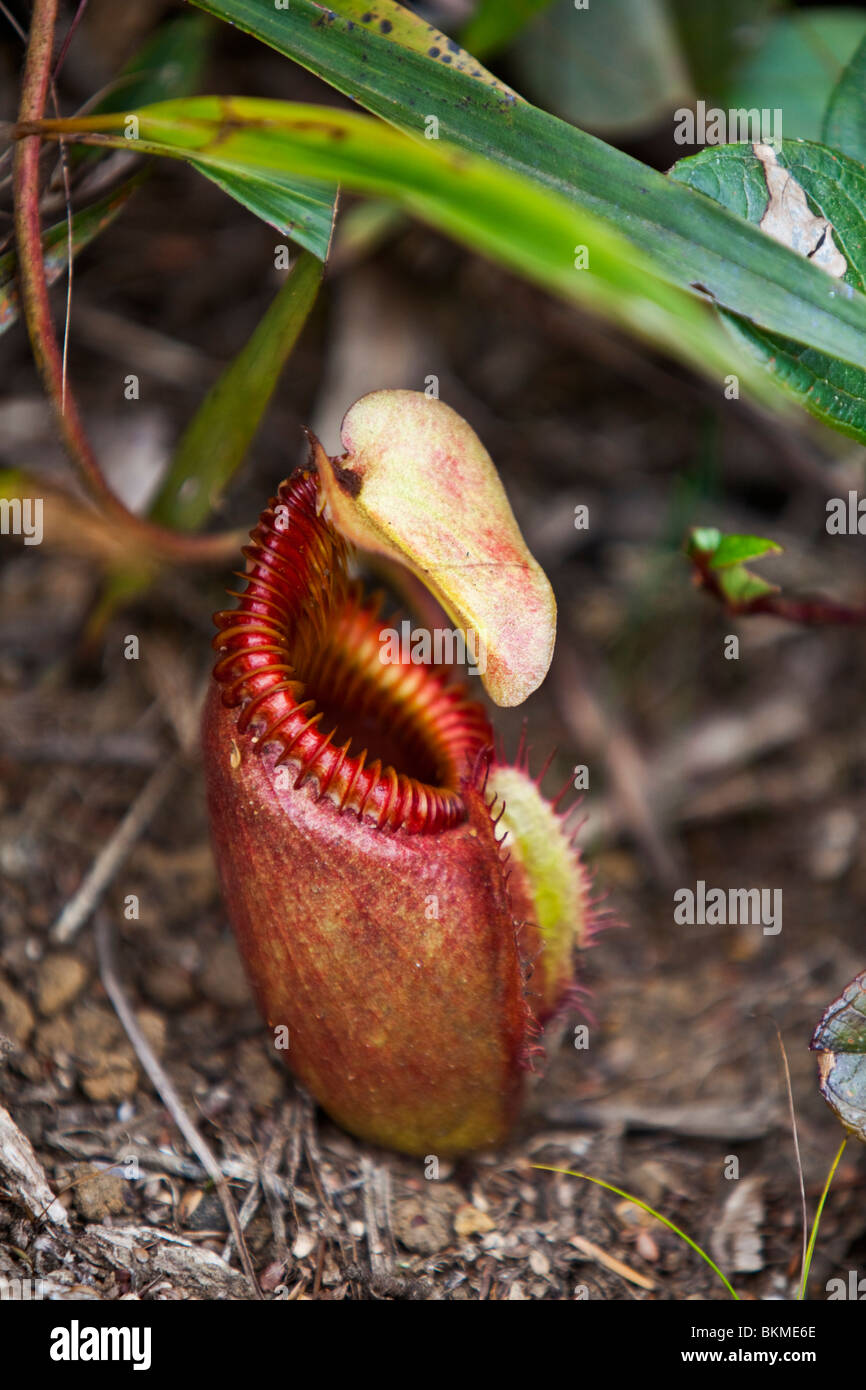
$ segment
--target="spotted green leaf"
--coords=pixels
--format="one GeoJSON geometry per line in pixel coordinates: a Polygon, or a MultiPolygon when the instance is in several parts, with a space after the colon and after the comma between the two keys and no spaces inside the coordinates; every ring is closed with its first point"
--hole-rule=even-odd
{"type": "MultiPolygon", "coordinates": [[[[438,137],[524,175],[626,237],[660,276],[683,288],[710,295],[715,303],[744,316],[766,331],[778,333],[866,369],[866,296],[843,297],[813,265],[765,237],[752,226],[635,159],[525,101],[417,15],[390,0],[371,6],[348,0],[326,7],[313,0],[293,0],[286,10],[261,0],[194,0],[200,7],[248,32],[303,65],[370,110],[411,134],[422,145],[434,143],[429,117],[435,116],[438,137]]],[[[748,359],[740,355],[742,370],[748,371],[748,359]]]]}
{"type": "MultiPolygon", "coordinates": [[[[635,250],[616,229],[518,172],[436,141],[420,143],[368,117],[330,108],[240,97],[198,97],[138,110],[140,152],[188,160],[219,175],[329,177],[354,191],[392,199],[408,211],[568,299],[580,302],[692,365],[696,361],[720,380],[731,366],[728,336],[697,300],[658,276],[648,258],[635,250]],[[575,248],[591,248],[591,270],[575,267],[575,248]]],[[[126,145],[119,116],[41,121],[43,133],[115,146],[126,145]]],[[[768,400],[767,377],[744,364],[741,371],[753,390],[768,400]]],[[[866,366],[866,334],[861,347],[866,366]]]]}

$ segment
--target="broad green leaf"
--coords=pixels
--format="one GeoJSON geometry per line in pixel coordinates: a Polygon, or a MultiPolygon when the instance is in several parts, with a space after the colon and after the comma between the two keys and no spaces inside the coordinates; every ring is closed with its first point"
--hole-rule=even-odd
{"type": "MultiPolygon", "coordinates": [[[[796,236],[804,253],[814,244],[816,256],[842,275],[824,272],[831,297],[850,304],[866,285],[866,168],[843,154],[812,142],[785,140],[777,153],[765,145],[760,159],[749,144],[712,147],[676,164],[671,176],[719,202],[738,215],[759,224],[765,219],[770,201],[768,175],[777,180],[780,191],[774,198],[776,232],[796,236]],[[829,231],[810,219],[818,216],[831,224],[829,231]],[[789,214],[799,214],[799,222],[789,214]]],[[[856,366],[833,355],[768,332],[739,318],[730,320],[734,333],[762,359],[813,415],[860,442],[866,442],[866,376],[862,361],[856,366]]]]}
{"type": "Polygon", "coordinates": [[[862,164],[866,164],[866,36],[864,36],[831,94],[825,115],[822,136],[823,143],[841,151],[862,164]]]}
{"type": "MultiPolygon", "coordinates": [[[[184,158],[222,174],[315,174],[344,183],[349,189],[394,199],[407,210],[567,298],[585,304],[692,365],[722,375],[730,369],[729,340],[695,299],[655,276],[650,265],[612,229],[529,179],[435,140],[421,145],[370,118],[332,109],[238,97],[208,97],[163,104],[138,111],[141,152],[184,158]],[[591,270],[575,269],[575,247],[591,247],[591,270]]],[[[116,145],[127,142],[116,131],[121,118],[105,117],[40,122],[42,132],[116,145]]],[[[770,386],[763,374],[753,376],[751,386],[761,394],[770,386]]]]}
{"type": "Polygon", "coordinates": [[[380,3],[375,13],[353,3],[325,10],[311,0],[293,0],[289,9],[279,11],[262,0],[194,0],[201,7],[251,33],[307,67],[373,111],[424,141],[434,115],[441,138],[483,155],[543,185],[622,232],[660,274],[677,285],[695,288],[762,327],[866,368],[866,298],[843,298],[822,272],[706,199],[593,137],[522,101],[466,55],[442,50],[439,38],[430,46],[428,26],[398,4],[380,3]],[[425,44],[437,49],[437,57],[429,56],[425,44]]]}
{"type": "Polygon", "coordinates": [[[771,584],[742,565],[734,565],[720,571],[718,577],[719,590],[724,599],[734,608],[746,606],[754,600],[779,591],[778,586],[771,584]]]}
{"type": "Polygon", "coordinates": [[[333,184],[314,179],[281,176],[272,172],[265,177],[258,177],[248,172],[241,174],[226,170],[219,171],[194,161],[194,167],[258,217],[323,261],[327,258],[336,210],[336,189],[333,184]]]}
{"type": "Polygon", "coordinates": [[[179,443],[168,474],[151,509],[151,517],[162,524],[184,530],[195,530],[206,522],[228,482],[245,457],[279,377],[311,309],[321,281],[322,265],[310,252],[303,252],[247,343],[211,389],[179,443]]]}
{"type": "Polygon", "coordinates": [[[746,568],[745,562],[775,552],[780,552],[782,547],[772,540],[746,535],[725,535],[716,528],[692,528],[687,536],[685,548],[700,574],[720,599],[730,605],[734,610],[748,606],[752,601],[778,591],[778,586],[773,585],[746,568]]]}
{"type": "Polygon", "coordinates": [[[550,4],[552,0],[479,0],[474,13],[461,32],[460,40],[464,48],[477,55],[485,55],[497,51],[513,40],[533,17],[550,4]]]}
{"type": "Polygon", "coordinates": [[[846,65],[866,32],[866,15],[854,9],[841,8],[798,12],[776,18],[766,41],[750,60],[740,67],[734,80],[720,96],[719,104],[726,108],[764,108],[782,111],[782,135],[787,139],[821,140],[824,112],[829,96],[846,65]]]}
{"type": "Polygon", "coordinates": [[[691,528],[687,542],[687,552],[694,558],[703,557],[711,569],[721,569],[755,559],[771,552],[781,552],[782,547],[772,540],[749,535],[724,534],[716,528],[691,528]]]}
{"type": "Polygon", "coordinates": [[[606,0],[582,10],[576,9],[572,0],[559,0],[527,28],[509,56],[521,89],[570,122],[604,133],[623,134],[651,126],[691,96],[690,82],[664,0],[606,0]]]}
{"type": "MultiPolygon", "coordinates": [[[[822,597],[786,597],[778,588],[747,568],[744,561],[758,559],[780,552],[783,547],[765,538],[738,535],[724,536],[717,528],[692,528],[687,535],[683,549],[694,565],[694,577],[700,586],[722,602],[729,611],[739,614],[764,614],[805,625],[838,625],[862,627],[866,623],[866,608],[822,597]]],[[[853,491],[849,500],[857,498],[853,491]]]]}
{"type": "MultiPolygon", "coordinates": [[[[72,216],[72,251],[74,256],[115,219],[141,180],[138,176],[127,181],[101,200],[79,210],[72,216]]],[[[6,331],[19,317],[20,307],[17,264],[17,254],[13,249],[0,257],[0,334],[6,331]]],[[[68,270],[69,228],[65,219],[44,232],[41,237],[47,282],[52,285],[68,270]]]]}
{"type": "Polygon", "coordinates": [[[712,569],[720,569],[757,559],[770,552],[781,552],[782,547],[772,540],[746,535],[723,535],[715,548],[710,563],[712,569]]]}
{"type": "Polygon", "coordinates": [[[825,1011],[811,1039],[810,1048],[819,1053],[820,1087],[822,1094],[845,1128],[866,1143],[866,971],[853,979],[841,995],[825,1011]]]}

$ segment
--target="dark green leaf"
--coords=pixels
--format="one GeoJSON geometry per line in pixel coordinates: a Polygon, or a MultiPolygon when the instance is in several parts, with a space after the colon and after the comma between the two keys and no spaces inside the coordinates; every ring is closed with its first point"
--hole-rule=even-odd
{"type": "Polygon", "coordinates": [[[831,94],[824,120],[822,137],[823,143],[841,151],[862,164],[866,164],[866,36],[864,36],[831,94]]]}
{"type": "Polygon", "coordinates": [[[285,363],[292,350],[315,299],[321,279],[322,265],[312,254],[304,251],[248,341],[212,388],[179,443],[168,474],[152,507],[151,517],[164,525],[184,530],[194,530],[206,522],[225,487],[245,457],[285,363]]]}
{"type": "MultiPolygon", "coordinates": [[[[193,94],[198,88],[209,49],[209,41],[215,29],[203,15],[186,14],[160,25],[122,69],[92,109],[94,114],[134,111],[141,105],[193,94]]],[[[96,161],[101,157],[100,152],[79,147],[70,151],[70,162],[73,166],[87,160],[96,161]]]]}
{"type": "MultiPolygon", "coordinates": [[[[567,298],[580,302],[693,365],[723,376],[731,362],[728,336],[699,302],[655,275],[650,265],[616,231],[520,174],[435,141],[420,144],[370,118],[332,109],[238,97],[188,99],[138,111],[141,151],[188,159],[221,175],[318,175],[340,181],[353,190],[395,199],[407,210],[567,298]],[[589,270],[575,268],[575,246],[593,248],[589,270]]],[[[44,131],[119,145],[127,142],[117,131],[123,118],[109,116],[42,123],[44,131]]],[[[764,373],[752,373],[751,388],[762,394],[772,387],[764,373]]]]}
{"type": "MultiPolygon", "coordinates": [[[[95,113],[126,111],[144,103],[191,94],[198,84],[208,47],[208,37],[214,27],[202,16],[189,14],[164,24],[148,39],[93,109],[95,113]]],[[[72,244],[73,256],[113,221],[143,177],[139,174],[102,199],[74,213],[72,219],[72,244]]],[[[0,334],[18,319],[17,260],[13,250],[0,258],[0,334]]],[[[66,272],[68,257],[68,227],[65,219],[43,233],[42,241],[48,284],[54,283],[66,272]]],[[[89,158],[97,161],[102,153],[79,146],[69,151],[70,164],[89,158]]]]}
{"type": "MultiPolygon", "coordinates": [[[[801,211],[827,219],[832,230],[821,232],[816,224],[800,222],[798,234],[803,252],[813,243],[818,244],[817,256],[827,256],[835,245],[846,269],[841,277],[825,273],[831,297],[849,303],[866,285],[866,168],[843,154],[811,142],[785,140],[773,157],[780,168],[773,174],[783,180],[786,172],[794,182],[785,185],[784,202],[777,200],[779,208],[797,207],[792,193],[797,185],[807,196],[801,211]]],[[[765,330],[739,317],[730,319],[735,334],[759,356],[813,415],[861,442],[866,442],[866,371],[835,356],[765,330]]],[[[749,144],[712,147],[675,165],[672,177],[707,195],[747,220],[759,224],[765,216],[770,198],[767,168],[749,144]]]]}
{"type": "Polygon", "coordinates": [[[231,22],[297,60],[370,109],[424,141],[430,117],[437,117],[440,136],[497,161],[552,189],[626,235],[662,276],[682,286],[698,286],[718,304],[747,316],[760,326],[866,368],[866,299],[858,295],[843,299],[820,271],[713,204],[621,152],[520,100],[462,51],[450,52],[444,36],[432,35],[426,24],[399,5],[382,2],[374,12],[356,2],[325,10],[311,0],[294,0],[285,12],[252,0],[195,0],[203,8],[231,22]]]}
{"type": "MultiPolygon", "coordinates": [[[[141,107],[164,100],[193,94],[198,89],[215,27],[205,15],[187,14],[163,24],[135,55],[94,108],[93,113],[133,113],[141,107]]],[[[204,166],[200,171],[250,211],[323,260],[326,256],[334,220],[336,189],[315,179],[289,181],[278,177],[237,180],[229,173],[218,176],[204,166]]]]}
{"type": "Polygon", "coordinates": [[[207,164],[192,161],[193,166],[257,216],[312,253],[322,262],[326,259],[331,238],[335,213],[336,197],[335,185],[318,180],[295,177],[282,177],[274,172],[260,177],[247,172],[241,175],[233,171],[209,168],[207,164]]]}

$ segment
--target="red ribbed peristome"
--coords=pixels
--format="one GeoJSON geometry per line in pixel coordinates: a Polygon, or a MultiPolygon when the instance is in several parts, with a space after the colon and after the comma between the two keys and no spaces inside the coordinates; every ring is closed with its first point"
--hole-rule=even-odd
{"type": "Polygon", "coordinates": [[[238,708],[237,735],[248,736],[259,751],[275,743],[280,747],[278,761],[296,768],[296,787],[315,778],[319,797],[327,796],[341,811],[353,811],[383,830],[436,833],[466,819],[460,782],[480,779],[492,745],[492,733],[483,709],[442,674],[425,665],[381,663],[379,633],[388,626],[347,573],[348,548],[322,513],[316,475],[302,470],[280,486],[243,550],[249,566],[237,608],[214,615],[219,632],[213,643],[221,655],[214,671],[226,707],[238,708]],[[380,755],[380,745],[395,756],[380,755]]]}

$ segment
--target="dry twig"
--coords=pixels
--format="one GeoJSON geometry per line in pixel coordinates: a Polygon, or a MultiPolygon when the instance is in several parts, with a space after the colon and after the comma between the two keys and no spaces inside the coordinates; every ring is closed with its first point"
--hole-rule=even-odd
{"type": "Polygon", "coordinates": [[[4,1108],[0,1107],[0,1169],[7,1175],[14,1198],[29,1211],[31,1216],[38,1219],[45,1215],[55,1226],[66,1228],[68,1224],[67,1213],[52,1191],[42,1167],[29,1140],[17,1126],[11,1116],[4,1108]]]}
{"type": "Polygon", "coordinates": [[[179,758],[171,757],[155,770],[131,806],[113,835],[97,856],[74,896],[67,903],[51,930],[51,937],[58,942],[65,943],[71,940],[97,907],[103,895],[167,793],[178,770],[179,758]]]}
{"type": "Polygon", "coordinates": [[[263,1299],[229,1188],[216,1158],[190,1118],[173,1084],[144,1036],[118,979],[114,966],[109,922],[105,915],[99,914],[96,923],[96,940],[102,983],[141,1064],[181,1133],[202,1164],[217,1190],[245,1272],[257,1298],[263,1299]]]}

